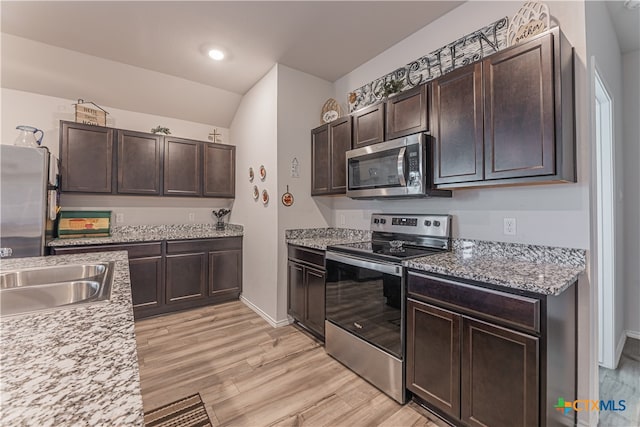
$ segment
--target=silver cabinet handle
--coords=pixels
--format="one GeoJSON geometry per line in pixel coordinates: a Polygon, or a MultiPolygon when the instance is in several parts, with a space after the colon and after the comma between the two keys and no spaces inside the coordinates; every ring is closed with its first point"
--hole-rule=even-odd
{"type": "Polygon", "coordinates": [[[377,271],[387,274],[402,277],[402,268],[401,266],[377,262],[373,262],[362,259],[327,251],[326,256],[326,260],[330,260],[361,268],[377,271]]]}

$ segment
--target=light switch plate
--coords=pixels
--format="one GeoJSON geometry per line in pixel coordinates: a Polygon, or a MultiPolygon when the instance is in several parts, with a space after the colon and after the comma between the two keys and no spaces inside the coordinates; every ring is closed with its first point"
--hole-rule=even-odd
{"type": "Polygon", "coordinates": [[[123,223],[124,221],[124,214],[122,213],[116,213],[116,223],[119,224],[123,223]]]}

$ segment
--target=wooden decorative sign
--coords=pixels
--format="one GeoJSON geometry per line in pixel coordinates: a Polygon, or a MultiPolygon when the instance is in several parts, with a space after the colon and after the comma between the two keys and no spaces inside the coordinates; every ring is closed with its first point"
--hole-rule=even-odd
{"type": "Polygon", "coordinates": [[[349,113],[375,103],[383,97],[385,83],[393,81],[401,81],[405,84],[400,91],[405,91],[425,82],[432,80],[455,69],[476,61],[507,47],[506,37],[507,33],[508,18],[505,17],[485,27],[471,33],[416,60],[349,93],[348,98],[349,113]]]}
{"type": "Polygon", "coordinates": [[[534,1],[530,1],[523,4],[523,5],[512,19],[509,25],[507,35],[507,41],[509,46],[513,45],[545,31],[550,28],[550,13],[547,5],[543,3],[534,1]]]}
{"type": "Polygon", "coordinates": [[[82,99],[78,99],[78,103],[75,106],[75,121],[78,123],[100,126],[106,126],[106,118],[107,112],[96,104],[92,102],[86,102],[82,99]]]}

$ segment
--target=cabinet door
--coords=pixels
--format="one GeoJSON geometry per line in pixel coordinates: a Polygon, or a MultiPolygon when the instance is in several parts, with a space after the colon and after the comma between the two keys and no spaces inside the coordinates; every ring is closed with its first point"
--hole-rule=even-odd
{"type": "Polygon", "coordinates": [[[68,122],[61,122],[60,134],[61,184],[61,192],[112,193],[113,140],[114,134],[112,129],[104,127],[94,126],[68,122]]]}
{"type": "Polygon", "coordinates": [[[235,195],[235,146],[216,144],[204,144],[204,163],[203,196],[208,197],[222,197],[233,198],[235,195]]]}
{"type": "Polygon", "coordinates": [[[166,256],[166,303],[171,304],[180,303],[185,301],[201,299],[206,297],[207,287],[206,279],[208,258],[207,253],[201,252],[199,253],[189,253],[166,256]]]}
{"type": "Polygon", "coordinates": [[[423,303],[409,299],[407,306],[407,359],[406,382],[407,388],[419,397],[446,413],[456,418],[460,418],[460,333],[462,317],[455,313],[423,303]]]}
{"type": "Polygon", "coordinates": [[[324,338],[325,304],[325,272],[323,271],[310,268],[305,268],[306,294],[306,310],[305,325],[312,330],[324,338]]]}
{"type": "Polygon", "coordinates": [[[152,257],[129,259],[129,265],[131,284],[131,288],[134,313],[144,310],[161,307],[163,305],[162,296],[164,288],[162,256],[152,257]]]}
{"type": "Polygon", "coordinates": [[[346,152],[351,149],[351,117],[347,116],[336,120],[329,125],[330,157],[331,160],[330,165],[330,193],[335,194],[346,193],[346,152]]]}
{"type": "Polygon", "coordinates": [[[511,178],[555,174],[554,78],[553,69],[553,37],[549,35],[493,55],[483,61],[485,97],[485,179],[511,178]]]}
{"type": "Polygon", "coordinates": [[[466,66],[451,72],[432,82],[433,94],[432,110],[433,109],[432,133],[435,139],[433,148],[434,156],[434,165],[433,178],[434,184],[456,183],[478,181],[483,180],[483,126],[482,81],[482,63],[477,63],[466,66]]]}
{"type": "Polygon", "coordinates": [[[202,144],[199,142],[176,138],[165,137],[164,168],[164,195],[201,196],[201,156],[200,152],[202,144]]]}
{"type": "Polygon", "coordinates": [[[214,296],[228,294],[238,295],[241,291],[242,279],[242,250],[232,250],[230,251],[209,252],[209,295],[214,296]]]}
{"type": "Polygon", "coordinates": [[[385,112],[385,103],[381,102],[352,113],[353,119],[353,149],[358,148],[384,141],[385,134],[384,130],[385,112]]]}
{"type": "Polygon", "coordinates": [[[159,195],[161,182],[162,166],[163,136],[123,130],[117,130],[117,192],[121,194],[144,194],[159,195]]]}
{"type": "Polygon", "coordinates": [[[288,263],[288,314],[298,321],[303,322],[305,321],[305,275],[303,266],[290,260],[288,263]]]}
{"type": "Polygon", "coordinates": [[[472,426],[513,427],[537,426],[539,418],[539,351],[537,338],[464,317],[463,324],[462,364],[462,420],[472,426]]]}
{"type": "Polygon", "coordinates": [[[315,129],[311,131],[312,160],[311,195],[318,195],[327,194],[330,190],[330,158],[329,129],[328,124],[315,129]]]}
{"type": "Polygon", "coordinates": [[[415,133],[428,131],[428,114],[429,84],[423,84],[412,89],[401,93],[389,99],[386,106],[386,140],[388,140],[415,133]]]}

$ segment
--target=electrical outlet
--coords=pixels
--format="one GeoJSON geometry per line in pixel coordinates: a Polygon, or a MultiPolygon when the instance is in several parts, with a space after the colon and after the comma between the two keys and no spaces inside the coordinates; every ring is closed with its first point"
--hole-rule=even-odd
{"type": "Polygon", "coordinates": [[[119,224],[123,223],[124,221],[124,214],[122,213],[116,213],[116,223],[119,224]]]}
{"type": "Polygon", "coordinates": [[[345,216],[344,214],[340,214],[339,221],[339,222],[341,226],[345,226],[346,223],[345,216]]]}
{"type": "Polygon", "coordinates": [[[517,234],[516,223],[516,219],[514,218],[504,218],[503,227],[503,234],[506,235],[515,235],[517,234]]]}
{"type": "Polygon", "coordinates": [[[188,221],[193,222],[195,222],[195,214],[193,212],[189,212],[191,213],[188,213],[188,221]]]}

